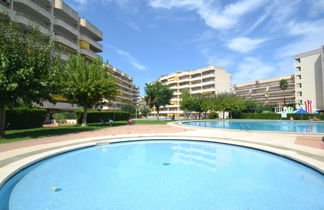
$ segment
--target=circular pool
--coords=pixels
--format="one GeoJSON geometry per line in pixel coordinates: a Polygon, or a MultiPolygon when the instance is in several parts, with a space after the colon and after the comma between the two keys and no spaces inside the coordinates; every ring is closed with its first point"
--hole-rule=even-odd
{"type": "Polygon", "coordinates": [[[156,140],[154,141],[138,141],[126,143],[117,143],[100,146],[90,147],[62,154],[46,159],[23,170],[7,181],[0,189],[0,209],[11,209],[15,210],[24,209],[134,209],[183,209],[187,210],[194,209],[324,209],[324,175],[308,167],[283,157],[260,151],[237,146],[215,143],[192,141],[169,140],[165,141],[156,140]]]}
{"type": "Polygon", "coordinates": [[[182,122],[182,124],[186,125],[202,127],[219,128],[227,129],[244,130],[266,131],[281,132],[290,132],[313,133],[324,133],[324,122],[300,121],[281,121],[251,120],[215,120],[211,121],[194,121],[182,122]]]}

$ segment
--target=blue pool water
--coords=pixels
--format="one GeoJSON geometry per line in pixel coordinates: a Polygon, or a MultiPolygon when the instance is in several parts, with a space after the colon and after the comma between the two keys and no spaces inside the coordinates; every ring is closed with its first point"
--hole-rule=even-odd
{"type": "Polygon", "coordinates": [[[0,209],[24,210],[65,209],[69,210],[86,209],[139,209],[143,210],[170,209],[182,210],[198,209],[320,209],[324,209],[324,175],[314,170],[290,160],[268,153],[236,146],[204,142],[184,141],[151,141],[127,143],[119,143],[88,148],[62,154],[46,160],[24,170],[10,180],[0,190],[0,209]]]}
{"type": "Polygon", "coordinates": [[[291,132],[314,133],[324,133],[324,122],[299,121],[266,121],[260,120],[256,121],[244,120],[216,120],[212,121],[195,121],[183,122],[183,124],[187,125],[203,127],[220,128],[226,129],[247,130],[265,131],[284,132],[291,132]]]}

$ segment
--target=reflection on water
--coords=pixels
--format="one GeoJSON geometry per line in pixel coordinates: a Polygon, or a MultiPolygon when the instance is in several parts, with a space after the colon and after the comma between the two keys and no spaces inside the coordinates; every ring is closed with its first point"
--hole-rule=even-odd
{"type": "Polygon", "coordinates": [[[232,158],[231,151],[226,149],[222,148],[222,152],[218,152],[219,148],[215,147],[211,145],[207,145],[192,143],[179,143],[176,145],[171,147],[172,151],[174,151],[170,160],[174,163],[178,163],[186,165],[194,166],[208,170],[214,172],[218,170],[223,166],[224,166],[230,162],[232,158]]]}

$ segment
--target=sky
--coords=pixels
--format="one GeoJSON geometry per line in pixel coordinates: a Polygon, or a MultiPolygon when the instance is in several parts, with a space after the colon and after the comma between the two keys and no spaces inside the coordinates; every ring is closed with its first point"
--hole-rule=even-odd
{"type": "Polygon", "coordinates": [[[210,65],[220,66],[232,75],[232,85],[240,83],[294,74],[293,59],[294,55],[319,48],[324,42],[324,0],[66,0],[64,1],[77,11],[81,17],[87,19],[104,32],[103,44],[104,52],[100,54],[104,60],[134,78],[134,83],[140,87],[140,95],[144,95],[145,83],[154,81],[159,77],[176,71],[193,70],[210,65]]]}

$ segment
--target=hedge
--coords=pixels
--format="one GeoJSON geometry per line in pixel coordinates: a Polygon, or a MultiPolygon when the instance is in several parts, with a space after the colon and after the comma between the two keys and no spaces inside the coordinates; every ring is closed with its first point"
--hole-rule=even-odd
{"type": "Polygon", "coordinates": [[[46,116],[46,109],[32,108],[18,107],[20,108],[7,109],[6,112],[6,119],[5,128],[6,130],[15,129],[25,129],[42,127],[43,124],[46,116]]]}
{"type": "MultiPolygon", "coordinates": [[[[87,123],[92,123],[101,122],[101,120],[104,120],[111,119],[115,121],[124,121],[129,119],[130,118],[130,114],[129,112],[117,111],[89,111],[87,115],[87,123]]],[[[83,111],[79,110],[75,112],[78,124],[81,124],[83,119],[83,111]]]]}
{"type": "Polygon", "coordinates": [[[269,114],[261,113],[239,113],[241,114],[237,114],[233,115],[233,118],[240,119],[263,119],[282,120],[290,120],[290,117],[293,117],[294,120],[308,120],[315,117],[315,115],[318,119],[323,120],[324,120],[324,114],[287,114],[287,118],[281,118],[281,114],[277,114],[273,113],[269,114]]]}

